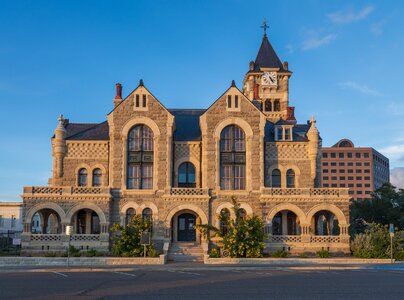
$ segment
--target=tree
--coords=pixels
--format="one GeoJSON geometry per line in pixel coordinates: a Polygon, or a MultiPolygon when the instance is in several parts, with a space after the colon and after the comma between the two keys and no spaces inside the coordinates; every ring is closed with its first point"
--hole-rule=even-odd
{"type": "Polygon", "coordinates": [[[362,201],[354,201],[351,205],[351,215],[352,233],[363,233],[369,223],[376,223],[385,225],[392,224],[400,230],[404,230],[404,189],[397,189],[389,183],[385,183],[379,188],[375,190],[370,199],[366,199],[362,201]]]}
{"type": "MultiPolygon", "coordinates": [[[[115,256],[132,257],[138,257],[144,255],[144,246],[140,244],[141,240],[141,234],[146,231],[151,232],[152,226],[152,221],[148,219],[142,220],[141,215],[135,215],[125,227],[121,226],[118,224],[114,224],[111,229],[115,236],[113,239],[112,251],[115,256]]],[[[147,246],[147,251],[150,256],[158,256],[154,248],[153,244],[147,246]]]]}
{"type": "Polygon", "coordinates": [[[212,235],[221,237],[222,239],[224,249],[228,251],[230,257],[260,257],[264,246],[264,226],[262,220],[256,216],[250,217],[243,216],[240,206],[236,201],[236,197],[232,197],[233,209],[235,217],[233,221],[229,213],[224,210],[220,213],[219,218],[222,225],[221,228],[206,224],[197,225],[197,228],[206,238],[212,235]]]}

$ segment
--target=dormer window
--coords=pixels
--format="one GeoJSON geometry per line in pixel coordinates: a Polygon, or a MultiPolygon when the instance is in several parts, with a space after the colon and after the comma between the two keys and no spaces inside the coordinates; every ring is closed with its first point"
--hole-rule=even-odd
{"type": "Polygon", "coordinates": [[[293,139],[292,130],[293,126],[287,125],[279,125],[275,127],[275,141],[292,141],[293,139]]]}

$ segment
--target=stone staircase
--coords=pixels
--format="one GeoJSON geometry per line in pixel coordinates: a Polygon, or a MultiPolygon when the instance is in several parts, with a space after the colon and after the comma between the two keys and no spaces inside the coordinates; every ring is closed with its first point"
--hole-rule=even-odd
{"type": "Polygon", "coordinates": [[[168,254],[168,260],[170,261],[181,262],[203,262],[203,249],[201,245],[197,243],[193,242],[178,242],[176,243],[172,243],[169,249],[168,254]]]}

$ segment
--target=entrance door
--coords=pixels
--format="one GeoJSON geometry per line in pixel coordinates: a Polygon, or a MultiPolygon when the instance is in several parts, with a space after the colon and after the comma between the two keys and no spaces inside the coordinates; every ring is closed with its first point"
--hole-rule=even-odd
{"type": "Polygon", "coordinates": [[[196,241],[196,231],[195,227],[196,223],[196,216],[188,213],[186,213],[178,216],[178,241],[196,241]]]}

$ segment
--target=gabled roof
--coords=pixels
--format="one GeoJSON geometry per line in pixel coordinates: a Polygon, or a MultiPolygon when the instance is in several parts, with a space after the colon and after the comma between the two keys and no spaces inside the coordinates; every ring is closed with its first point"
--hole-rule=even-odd
{"type": "Polygon", "coordinates": [[[104,120],[104,122],[97,124],[70,123],[66,124],[65,128],[66,130],[66,140],[109,140],[109,129],[108,122],[104,120]]]}
{"type": "Polygon", "coordinates": [[[201,141],[201,133],[199,123],[199,117],[207,110],[203,109],[169,109],[169,112],[174,115],[175,119],[175,124],[174,141],[201,141]]]}
{"type": "Polygon", "coordinates": [[[259,71],[261,67],[262,68],[278,68],[283,71],[283,65],[272,46],[269,41],[266,34],[265,34],[263,38],[262,43],[258,52],[257,56],[255,60],[254,69],[254,71],[259,71]]]}

